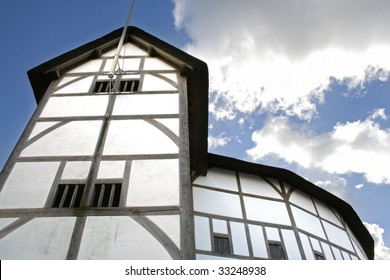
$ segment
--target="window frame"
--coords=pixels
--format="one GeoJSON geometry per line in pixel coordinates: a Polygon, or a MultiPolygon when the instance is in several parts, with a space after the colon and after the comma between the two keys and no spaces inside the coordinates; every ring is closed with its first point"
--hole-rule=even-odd
{"type": "Polygon", "coordinates": [[[270,259],[273,260],[287,260],[287,256],[283,245],[281,242],[277,242],[271,241],[273,242],[268,242],[269,256],[270,259]],[[280,248],[280,250],[278,250],[278,253],[282,253],[282,258],[279,258],[279,256],[276,256],[272,254],[276,251],[271,249],[274,247],[277,248],[280,248]]]}
{"type": "Polygon", "coordinates": [[[52,201],[50,208],[58,208],[60,209],[65,208],[79,208],[81,203],[86,187],[85,183],[62,183],[60,182],[57,186],[52,201]]]}
{"type": "Polygon", "coordinates": [[[219,255],[232,255],[233,253],[233,248],[231,242],[231,238],[230,240],[229,235],[219,234],[213,234],[213,253],[219,255]],[[223,241],[223,246],[221,251],[221,246],[218,245],[221,245],[220,241],[223,241]],[[227,246],[227,251],[226,248],[226,244],[227,246]]]}

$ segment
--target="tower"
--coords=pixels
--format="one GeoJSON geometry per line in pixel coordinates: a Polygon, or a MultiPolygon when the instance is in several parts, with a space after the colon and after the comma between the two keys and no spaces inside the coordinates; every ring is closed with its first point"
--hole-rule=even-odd
{"type": "Polygon", "coordinates": [[[345,202],[287,170],[245,162],[207,153],[208,71],[205,63],[137,28],[129,27],[113,79],[107,77],[122,30],[118,30],[42,64],[28,72],[38,106],[3,170],[0,179],[0,258],[5,259],[213,259],[228,258],[251,259],[373,259],[373,241],[353,209],[345,202]]]}

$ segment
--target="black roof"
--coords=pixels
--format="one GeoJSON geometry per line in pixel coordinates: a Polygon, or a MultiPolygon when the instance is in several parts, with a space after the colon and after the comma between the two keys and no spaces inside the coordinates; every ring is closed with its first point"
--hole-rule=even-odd
{"type": "MultiPolygon", "coordinates": [[[[369,259],[374,259],[374,242],[371,236],[356,213],[350,205],[344,201],[292,172],[285,169],[257,164],[208,153],[207,148],[208,124],[208,69],[206,63],[155,37],[136,27],[128,27],[126,41],[132,43],[145,50],[151,55],[156,56],[180,70],[180,74],[186,77],[187,81],[188,102],[191,169],[203,175],[207,174],[208,168],[213,166],[282,180],[310,195],[324,202],[337,210],[343,217],[362,245],[369,259]]],[[[66,72],[73,68],[99,56],[106,51],[116,48],[123,30],[120,28],[100,38],[59,56],[28,71],[28,75],[38,104],[41,100],[51,82],[59,78],[61,74],[66,72]]]]}

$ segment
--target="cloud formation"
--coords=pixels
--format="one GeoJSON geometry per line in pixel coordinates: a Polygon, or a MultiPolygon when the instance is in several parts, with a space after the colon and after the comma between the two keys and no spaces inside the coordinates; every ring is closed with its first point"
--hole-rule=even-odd
{"type": "Polygon", "coordinates": [[[385,246],[383,238],[384,230],[383,228],[376,224],[371,224],[364,222],[364,224],[373,238],[374,240],[375,261],[376,260],[390,260],[390,248],[385,246]]]}
{"type": "Polygon", "coordinates": [[[350,0],[341,1],[331,0],[316,1],[306,0],[281,0],[263,1],[249,0],[238,2],[233,0],[215,1],[206,1],[174,0],[175,5],[174,14],[176,28],[185,29],[192,40],[185,50],[208,62],[210,70],[210,87],[217,95],[213,112],[217,119],[234,119],[235,112],[250,113],[261,110],[273,111],[284,110],[288,115],[308,120],[316,115],[316,103],[321,102],[324,92],[330,85],[330,78],[347,81],[350,88],[361,87],[365,79],[383,78],[387,78],[390,67],[390,16],[390,2],[385,0],[362,1],[350,0]]]}
{"type": "Polygon", "coordinates": [[[390,155],[390,129],[383,129],[376,121],[377,118],[386,118],[387,116],[383,110],[379,109],[373,112],[366,120],[342,123],[338,123],[331,132],[317,135],[306,127],[292,123],[287,117],[276,117],[269,120],[263,128],[252,133],[252,140],[256,146],[246,151],[252,160],[257,161],[262,159],[271,154],[275,155],[289,163],[295,163],[306,169],[320,169],[330,173],[343,174],[351,172],[364,174],[366,181],[377,184],[390,184],[390,174],[386,171],[390,155]]]}

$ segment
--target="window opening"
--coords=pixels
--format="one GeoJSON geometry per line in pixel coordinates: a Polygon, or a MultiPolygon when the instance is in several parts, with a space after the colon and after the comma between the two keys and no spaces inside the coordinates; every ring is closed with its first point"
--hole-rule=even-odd
{"type": "Polygon", "coordinates": [[[214,251],[216,254],[220,254],[224,255],[231,254],[231,250],[230,241],[228,237],[224,236],[214,236],[214,251]]]}
{"type": "Polygon", "coordinates": [[[120,82],[119,91],[122,92],[131,92],[138,91],[139,84],[139,80],[123,80],[120,82]]]}
{"type": "Polygon", "coordinates": [[[117,184],[113,184],[109,183],[110,184],[96,184],[94,190],[91,206],[94,207],[119,207],[120,198],[121,190],[121,184],[115,183],[117,184]]]}
{"type": "Polygon", "coordinates": [[[81,201],[85,186],[84,184],[59,184],[57,190],[52,207],[55,208],[75,208],[80,206],[81,201]]]}
{"type": "Polygon", "coordinates": [[[268,246],[269,246],[270,254],[270,258],[273,260],[284,260],[286,259],[285,254],[283,249],[282,244],[276,243],[269,243],[268,246]]]}
{"type": "Polygon", "coordinates": [[[318,260],[325,260],[325,258],[323,254],[316,252],[315,252],[314,256],[315,254],[315,259],[318,260]]]}
{"type": "Polygon", "coordinates": [[[96,81],[95,86],[93,92],[96,93],[106,93],[110,92],[110,82],[112,82],[108,80],[106,81],[96,81]]]}

